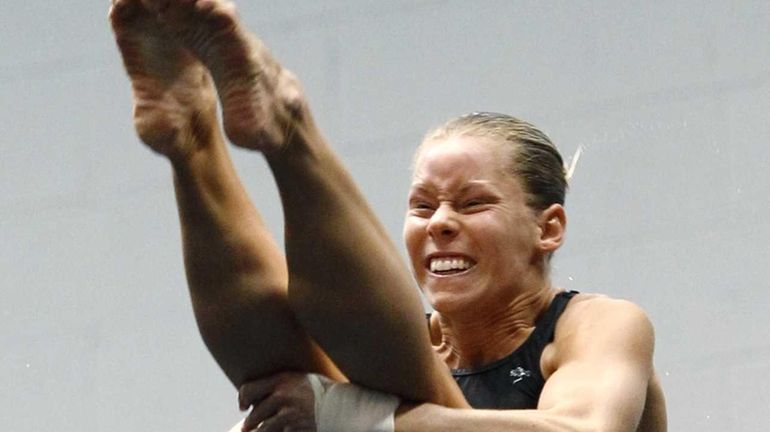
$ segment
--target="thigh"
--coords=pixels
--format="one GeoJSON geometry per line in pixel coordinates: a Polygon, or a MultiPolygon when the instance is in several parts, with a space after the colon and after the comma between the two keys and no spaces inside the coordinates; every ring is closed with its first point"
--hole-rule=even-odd
{"type": "MultiPolygon", "coordinates": [[[[305,328],[352,382],[371,388],[395,394],[409,400],[426,401],[452,406],[465,406],[464,398],[445,365],[435,355],[431,345],[421,301],[410,274],[400,255],[344,168],[319,136],[318,139],[294,144],[278,158],[269,159],[281,192],[286,224],[286,250],[289,273],[289,303],[305,328]]],[[[314,135],[306,132],[297,135],[312,140],[314,135]]]]}
{"type": "Polygon", "coordinates": [[[319,372],[334,377],[341,376],[334,366],[310,338],[288,305],[286,260],[240,182],[221,138],[217,139],[184,163],[175,165],[175,188],[181,224],[186,275],[195,317],[204,342],[228,378],[237,386],[246,381],[268,374],[289,369],[319,372]]]}

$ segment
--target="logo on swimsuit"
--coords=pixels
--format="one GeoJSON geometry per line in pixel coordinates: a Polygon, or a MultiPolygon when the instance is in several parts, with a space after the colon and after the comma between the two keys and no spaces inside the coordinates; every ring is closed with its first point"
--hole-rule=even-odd
{"type": "Polygon", "coordinates": [[[516,368],[511,370],[509,374],[510,374],[510,376],[514,378],[513,382],[511,383],[515,384],[524,379],[524,378],[531,377],[531,371],[523,369],[522,367],[518,367],[516,368]]]}

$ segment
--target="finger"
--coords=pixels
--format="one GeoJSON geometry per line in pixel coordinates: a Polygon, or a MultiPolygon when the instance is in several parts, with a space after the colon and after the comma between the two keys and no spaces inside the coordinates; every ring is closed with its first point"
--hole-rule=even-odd
{"type": "Polygon", "coordinates": [[[244,420],[243,430],[248,431],[253,429],[268,419],[274,417],[279,411],[282,406],[282,400],[272,396],[266,398],[258,404],[254,405],[254,407],[247,417],[244,420]]]}
{"type": "Polygon", "coordinates": [[[238,394],[238,402],[241,410],[246,410],[249,406],[258,404],[263,399],[269,395],[273,390],[278,380],[277,375],[271,375],[271,376],[247,382],[240,386],[238,394]]]}
{"type": "Polygon", "coordinates": [[[276,415],[265,420],[259,424],[256,428],[250,431],[259,432],[283,432],[290,424],[288,416],[276,415]]]}
{"type": "Polygon", "coordinates": [[[241,410],[246,410],[249,406],[259,404],[265,398],[273,392],[278,384],[282,382],[295,373],[287,372],[280,372],[266,377],[247,382],[240,387],[238,397],[239,405],[241,410]]]}

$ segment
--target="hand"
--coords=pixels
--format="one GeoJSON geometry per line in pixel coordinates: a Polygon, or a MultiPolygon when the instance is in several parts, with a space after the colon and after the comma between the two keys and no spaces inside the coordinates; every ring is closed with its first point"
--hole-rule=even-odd
{"type": "Polygon", "coordinates": [[[265,432],[316,432],[315,405],[315,396],[311,385],[306,373],[292,372],[281,372],[268,377],[252,381],[242,385],[239,390],[239,403],[241,410],[246,410],[253,405],[251,413],[244,419],[242,430],[246,432],[252,431],[265,432]]]}

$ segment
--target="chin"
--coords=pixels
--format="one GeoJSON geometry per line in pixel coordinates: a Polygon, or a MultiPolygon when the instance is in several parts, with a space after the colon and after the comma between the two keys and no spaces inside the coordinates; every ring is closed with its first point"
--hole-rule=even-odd
{"type": "Polygon", "coordinates": [[[467,310],[472,307],[472,304],[466,296],[460,296],[455,293],[443,292],[438,293],[426,294],[428,301],[433,309],[443,315],[450,316],[464,310],[467,310]]]}

